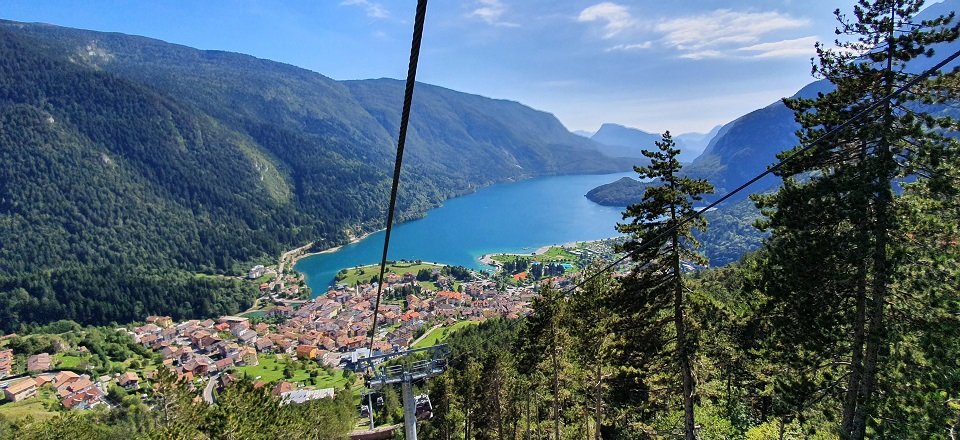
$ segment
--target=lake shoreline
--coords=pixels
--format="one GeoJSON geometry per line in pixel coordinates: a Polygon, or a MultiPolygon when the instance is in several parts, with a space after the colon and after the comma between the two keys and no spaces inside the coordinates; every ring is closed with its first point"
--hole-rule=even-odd
{"type": "MultiPolygon", "coordinates": [[[[296,268],[297,263],[302,259],[318,255],[334,253],[340,250],[345,246],[358,243],[363,240],[376,233],[385,229],[379,229],[362,235],[353,237],[345,244],[338,245],[315,252],[304,252],[293,256],[287,261],[285,256],[298,251],[312,246],[314,242],[292,249],[281,254],[279,261],[278,267],[281,268],[287,263],[289,263],[289,268],[293,273],[303,275],[304,281],[309,285],[308,279],[309,275],[305,272],[298,271],[296,268]]],[[[315,292],[312,296],[316,296],[315,292]]]]}
{"type": "Polygon", "coordinates": [[[532,253],[500,252],[487,254],[483,254],[479,259],[480,262],[486,265],[499,267],[499,263],[495,261],[492,257],[497,255],[518,256],[534,256],[543,254],[553,247],[564,247],[572,244],[574,245],[580,242],[571,242],[573,243],[559,244],[554,244],[542,246],[538,248],[532,253]]]}
{"type": "Polygon", "coordinates": [[[516,256],[520,257],[525,256],[535,256],[544,254],[552,248],[561,248],[566,249],[571,248],[575,248],[582,244],[594,243],[616,238],[615,236],[593,240],[582,240],[560,244],[554,244],[542,246],[537,249],[532,253],[526,253],[504,252],[485,254],[478,259],[484,264],[499,268],[502,264],[493,259],[493,256],[497,256],[501,255],[508,256],[516,256]]]}
{"type": "MultiPolygon", "coordinates": [[[[542,253],[551,247],[607,238],[617,235],[614,226],[622,215],[620,210],[599,205],[583,197],[584,192],[602,182],[619,177],[627,173],[596,175],[553,176],[493,185],[469,194],[449,199],[440,206],[432,209],[422,218],[395,225],[388,258],[392,261],[420,261],[452,266],[461,266],[474,270],[492,270],[488,255],[503,251],[529,256],[531,252],[542,253]]],[[[296,272],[306,275],[308,284],[316,294],[327,290],[339,270],[378,263],[382,257],[382,237],[370,238],[374,231],[352,240],[347,244],[296,256],[296,272]]]]}
{"type": "Polygon", "coordinates": [[[386,229],[380,229],[370,232],[366,233],[362,235],[351,238],[347,243],[331,247],[320,251],[302,254],[296,258],[293,262],[294,264],[301,259],[311,256],[324,254],[337,252],[345,246],[357,243],[378,232],[384,231],[386,229]]]}

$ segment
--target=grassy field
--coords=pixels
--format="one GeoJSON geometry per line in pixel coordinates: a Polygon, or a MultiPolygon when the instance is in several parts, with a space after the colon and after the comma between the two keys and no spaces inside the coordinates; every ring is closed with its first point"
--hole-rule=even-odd
{"type": "Polygon", "coordinates": [[[274,383],[283,380],[300,383],[309,386],[315,386],[319,388],[331,388],[341,389],[347,382],[342,370],[335,370],[333,374],[328,373],[312,362],[306,362],[307,369],[293,369],[293,377],[288,379],[284,377],[285,362],[289,360],[288,358],[279,359],[274,355],[259,355],[259,365],[238,367],[237,370],[244,373],[247,377],[269,383],[274,383]],[[314,380],[310,375],[311,370],[318,374],[314,380]]]}
{"type": "Polygon", "coordinates": [[[412,348],[420,348],[434,345],[444,342],[449,335],[458,330],[467,326],[476,325],[480,323],[477,321],[460,321],[449,327],[440,327],[433,330],[424,338],[414,345],[412,348]]]}
{"type": "Polygon", "coordinates": [[[57,368],[70,369],[74,369],[79,367],[82,362],[89,360],[90,356],[83,357],[79,356],[67,355],[58,353],[54,355],[55,365],[57,368]]]}
{"type": "Polygon", "coordinates": [[[575,263],[579,258],[563,247],[555,246],[549,248],[545,253],[536,255],[518,254],[499,254],[491,255],[491,259],[498,262],[503,263],[516,260],[516,258],[527,259],[534,261],[549,263],[554,262],[566,262],[575,263]]]}
{"type": "Polygon", "coordinates": [[[531,259],[535,257],[531,254],[532,255],[522,254],[495,254],[490,256],[491,259],[497,262],[502,263],[513,261],[518,258],[523,259],[531,259]]]}
{"type": "Polygon", "coordinates": [[[260,277],[254,280],[252,280],[252,283],[258,285],[258,286],[261,284],[270,282],[275,280],[276,278],[276,273],[274,272],[270,272],[266,273],[260,277]]]}
{"type": "Polygon", "coordinates": [[[30,416],[39,421],[50,419],[58,415],[58,412],[48,411],[48,405],[58,405],[50,389],[40,390],[39,396],[19,402],[11,403],[9,402],[0,404],[0,415],[11,421],[15,421],[30,416]]]}
{"type": "Polygon", "coordinates": [[[543,254],[537,256],[535,260],[543,262],[556,262],[558,261],[575,263],[578,259],[578,257],[562,247],[551,247],[543,254]]]}
{"type": "MultiPolygon", "coordinates": [[[[370,265],[346,269],[346,275],[335,282],[352,286],[358,283],[367,283],[372,278],[379,275],[379,264],[370,265]]],[[[439,268],[442,266],[428,263],[400,263],[396,263],[387,265],[386,273],[394,273],[401,276],[408,271],[416,275],[421,269],[430,269],[439,268]]]]}
{"type": "MultiPolygon", "coordinates": [[[[441,288],[433,282],[427,281],[418,281],[419,284],[422,289],[426,291],[437,291],[441,288]]],[[[453,281],[452,291],[459,291],[461,283],[458,281],[453,281]]]]}
{"type": "MultiPolygon", "coordinates": [[[[558,246],[554,246],[547,249],[547,251],[538,255],[497,254],[489,256],[492,259],[501,264],[513,261],[517,259],[546,264],[556,263],[563,264],[571,264],[564,273],[569,274],[579,272],[581,269],[578,264],[579,258],[564,247],[558,246]]],[[[518,286],[528,283],[528,281],[523,281],[519,282],[510,277],[505,280],[508,285],[518,286]]]]}

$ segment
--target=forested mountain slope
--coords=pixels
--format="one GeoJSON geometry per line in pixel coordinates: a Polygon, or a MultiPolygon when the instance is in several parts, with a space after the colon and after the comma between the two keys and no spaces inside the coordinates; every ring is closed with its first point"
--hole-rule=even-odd
{"type": "Polygon", "coordinates": [[[603,123],[596,133],[591,136],[591,139],[603,145],[601,151],[609,156],[616,157],[621,157],[638,158],[643,160],[647,160],[640,152],[645,148],[661,138],[659,134],[645,132],[645,131],[612,123],[603,123]]]}
{"type": "MultiPolygon", "coordinates": [[[[776,154],[794,147],[798,142],[795,132],[800,128],[795,121],[793,112],[779,101],[749,113],[725,125],[700,156],[695,159],[685,171],[692,175],[710,180],[715,186],[718,194],[725,194],[766,169],[766,167],[776,162],[776,154]]],[[[819,92],[829,92],[830,85],[822,80],[806,85],[791,98],[815,98],[819,92]]],[[[754,192],[768,189],[779,183],[773,176],[768,176],[750,189],[754,192]]]]}
{"type": "Polygon", "coordinates": [[[0,48],[0,196],[0,328],[13,329],[18,323],[65,317],[91,322],[111,322],[150,310],[212,312],[236,308],[250,294],[233,282],[216,278],[198,279],[183,269],[204,270],[229,267],[229,260],[269,245],[273,239],[266,231],[268,220],[258,213],[278,205],[259,182],[259,174],[244,148],[243,139],[197,111],[130,82],[45,56],[18,36],[2,32],[0,48]],[[220,287],[220,294],[208,289],[212,284],[220,287]],[[193,297],[203,304],[190,304],[193,297]]]}
{"type": "MultiPolygon", "coordinates": [[[[496,176],[519,176],[547,173],[598,173],[612,170],[611,163],[618,162],[607,158],[598,161],[597,153],[598,144],[571,133],[551,114],[534,110],[512,101],[491,99],[421,83],[417,88],[412,111],[411,127],[408,136],[409,151],[420,163],[416,166],[434,169],[453,168],[459,176],[481,181],[496,176]]],[[[343,82],[358,103],[377,119],[388,133],[398,132],[400,116],[395,104],[402,101],[404,86],[403,81],[388,79],[343,82]]],[[[629,169],[627,164],[617,164],[618,169],[629,169]]]]}
{"type": "MultiPolygon", "coordinates": [[[[24,323],[66,318],[86,323],[123,322],[156,313],[185,317],[234,312],[252,300],[252,289],[225,277],[193,275],[239,273],[251,262],[276,257],[282,250],[314,241],[323,246],[344,241],[347,231],[380,228],[392,164],[399,99],[391,100],[400,83],[381,80],[345,85],[308,70],[238,54],[197,50],[144,38],[5,21],[0,22],[0,150],[3,161],[0,182],[0,329],[11,330],[24,323]]],[[[420,85],[424,103],[416,105],[400,202],[401,218],[416,217],[442,200],[491,183],[546,174],[618,171],[625,166],[598,153],[592,142],[569,133],[553,116],[516,104],[420,85]]]]}

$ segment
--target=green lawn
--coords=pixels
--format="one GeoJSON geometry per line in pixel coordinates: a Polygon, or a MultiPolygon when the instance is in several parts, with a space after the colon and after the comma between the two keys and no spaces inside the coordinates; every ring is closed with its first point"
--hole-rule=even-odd
{"type": "MultiPolygon", "coordinates": [[[[534,256],[509,254],[502,254],[492,255],[491,258],[500,263],[511,262],[518,258],[530,262],[539,262],[544,264],[559,263],[561,264],[568,263],[573,266],[565,270],[567,274],[577,273],[582,270],[578,265],[579,258],[568,250],[559,246],[552,246],[545,253],[534,256]]],[[[532,281],[517,282],[510,277],[506,277],[505,281],[508,285],[517,286],[527,284],[532,281]]]]}
{"type": "MultiPolygon", "coordinates": [[[[94,359],[92,355],[86,354],[78,355],[58,353],[53,356],[55,368],[62,369],[69,369],[78,370],[87,369],[93,366],[99,365],[99,361],[94,359]]],[[[145,359],[138,355],[135,355],[122,361],[110,361],[109,368],[118,368],[125,371],[131,369],[139,371],[143,369],[143,366],[152,364],[150,359],[145,359]],[[140,368],[131,368],[130,365],[135,360],[139,362],[140,368]]]]}
{"type": "Polygon", "coordinates": [[[257,285],[258,286],[264,283],[267,283],[275,280],[276,276],[275,272],[269,272],[258,278],[254,280],[252,280],[252,283],[257,285]]]}
{"type": "Polygon", "coordinates": [[[347,380],[343,375],[343,370],[335,370],[334,374],[332,375],[326,373],[321,370],[321,373],[318,377],[315,386],[319,388],[334,388],[338,390],[343,388],[347,384],[347,380]]]}
{"type": "Polygon", "coordinates": [[[340,389],[347,383],[342,370],[334,370],[333,374],[328,373],[312,362],[307,363],[309,369],[294,369],[292,378],[288,379],[283,375],[286,358],[282,360],[277,359],[276,355],[262,354],[259,358],[259,365],[238,367],[237,370],[244,373],[248,378],[259,380],[271,384],[284,380],[297,383],[302,383],[307,386],[315,386],[319,388],[326,388],[330,387],[340,389]],[[314,384],[311,380],[310,371],[317,371],[317,376],[314,384]]]}
{"type": "Polygon", "coordinates": [[[445,341],[447,337],[454,332],[464,327],[479,324],[479,321],[460,321],[449,327],[440,327],[433,330],[424,338],[415,344],[412,348],[419,348],[431,346],[445,341]]]}
{"type": "Polygon", "coordinates": [[[53,404],[58,404],[50,389],[40,390],[38,396],[20,402],[0,404],[0,415],[9,420],[13,421],[30,416],[39,421],[50,419],[58,415],[58,412],[48,411],[48,405],[53,404]]]}
{"type": "Polygon", "coordinates": [[[57,368],[70,369],[74,369],[79,367],[82,362],[89,360],[90,356],[85,357],[61,354],[54,354],[55,365],[57,368]]]}
{"type": "MultiPolygon", "coordinates": [[[[336,281],[338,283],[345,284],[351,286],[357,284],[357,282],[366,283],[372,278],[379,275],[379,264],[370,265],[346,269],[346,276],[336,281]]],[[[396,263],[387,265],[386,273],[395,273],[402,276],[404,273],[409,272],[416,274],[422,269],[430,269],[439,268],[443,266],[427,263],[396,263]]]]}
{"type": "Polygon", "coordinates": [[[543,254],[537,256],[538,261],[546,262],[563,261],[572,263],[577,261],[578,257],[562,247],[551,247],[543,254]]]}
{"type": "Polygon", "coordinates": [[[517,258],[548,263],[553,262],[566,262],[575,263],[579,258],[562,247],[555,246],[549,248],[545,253],[537,255],[519,254],[496,254],[491,256],[492,260],[502,263],[513,261],[517,258]]]}

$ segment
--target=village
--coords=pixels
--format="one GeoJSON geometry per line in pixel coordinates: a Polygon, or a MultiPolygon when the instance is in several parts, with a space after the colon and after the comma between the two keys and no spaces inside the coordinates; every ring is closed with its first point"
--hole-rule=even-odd
{"type": "MultiPolygon", "coordinates": [[[[103,405],[110,406],[109,391],[117,387],[134,393],[155,376],[158,368],[166,368],[188,383],[204,390],[202,398],[212,404],[217,389],[242,376],[254,380],[257,387],[267,386],[285,402],[298,402],[332,396],[344,385],[357,380],[358,360],[371,355],[368,347],[378,286],[376,282],[337,283],[323,294],[308,300],[274,301],[251,316],[222,316],[218,318],[177,322],[166,316],[148,316],[142,325],[117,329],[151,351],[159,365],[94,377],[87,373],[55,368],[51,352],[29,356],[25,376],[3,379],[13,371],[14,356],[10,349],[0,350],[0,387],[9,402],[21,402],[43,394],[55,396],[63,409],[88,409],[103,405]]],[[[376,333],[372,346],[373,355],[405,350],[420,341],[433,343],[440,339],[431,335],[493,318],[514,319],[531,313],[530,303],[537,294],[534,285],[518,286],[504,285],[471,270],[465,281],[444,274],[438,264],[417,272],[389,273],[384,277],[384,301],[380,302],[376,333]]],[[[571,284],[572,278],[560,276],[551,281],[560,285],[571,284]]]]}

